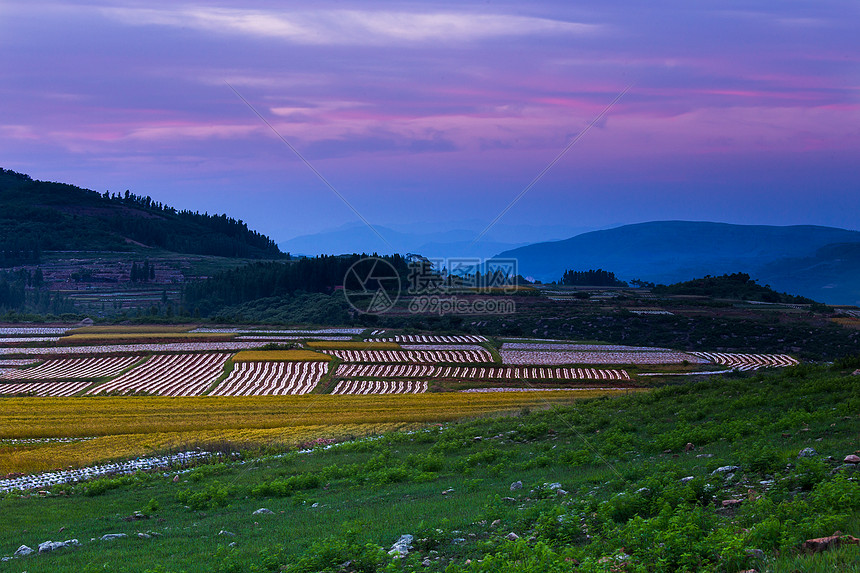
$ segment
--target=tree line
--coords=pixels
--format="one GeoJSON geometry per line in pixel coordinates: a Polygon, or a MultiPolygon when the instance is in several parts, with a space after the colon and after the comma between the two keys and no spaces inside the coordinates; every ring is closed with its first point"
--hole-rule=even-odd
{"type": "MultiPolygon", "coordinates": [[[[186,308],[197,309],[205,316],[218,312],[222,308],[266,298],[287,296],[302,293],[331,293],[342,286],[348,269],[366,255],[353,254],[335,256],[323,255],[311,258],[302,258],[284,262],[256,262],[237,268],[221,272],[208,279],[187,284],[184,289],[183,304],[186,308]]],[[[401,276],[403,285],[408,274],[407,260],[399,255],[378,256],[392,265],[401,276]]]]}
{"type": "Polygon", "coordinates": [[[617,279],[614,273],[600,269],[593,270],[583,271],[566,270],[563,274],[558,284],[566,286],[590,286],[613,287],[625,287],[629,286],[627,282],[617,279]]]}
{"type": "Polygon", "coordinates": [[[0,266],[39,263],[40,252],[63,250],[131,250],[134,243],[181,253],[264,259],[286,258],[271,238],[249,228],[245,222],[223,215],[212,215],[189,210],[178,210],[146,196],[138,195],[126,190],[124,194],[92,191],[67,184],[32,180],[28,175],[0,168],[0,266]]]}

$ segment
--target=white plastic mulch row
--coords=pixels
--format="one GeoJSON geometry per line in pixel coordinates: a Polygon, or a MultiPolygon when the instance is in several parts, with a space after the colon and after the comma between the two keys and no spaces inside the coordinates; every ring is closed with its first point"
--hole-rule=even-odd
{"type": "Polygon", "coordinates": [[[333,328],[311,329],[284,329],[272,330],[252,329],[230,328],[212,328],[200,327],[189,332],[198,333],[242,334],[269,334],[300,335],[304,334],[313,335],[356,335],[360,334],[365,330],[362,328],[333,328]]]}
{"type": "Polygon", "coordinates": [[[382,351],[364,350],[360,351],[346,350],[325,350],[324,352],[340,359],[345,362],[401,363],[485,363],[493,361],[491,354],[487,350],[445,351],[382,351]]]}
{"type": "Polygon", "coordinates": [[[426,381],[409,381],[393,380],[387,381],[384,380],[380,381],[343,381],[338,383],[331,394],[353,394],[357,395],[376,394],[391,394],[422,393],[426,392],[428,386],[426,381]]]}
{"type": "Polygon", "coordinates": [[[146,363],[115,379],[90,390],[87,394],[97,394],[113,392],[126,393],[145,392],[152,394],[171,396],[194,396],[201,395],[223,371],[223,367],[230,355],[228,354],[212,353],[214,354],[192,354],[160,355],[150,358],[146,363]]]}
{"type": "Polygon", "coordinates": [[[527,367],[440,367],[433,373],[433,377],[444,378],[487,379],[496,380],[529,379],[578,380],[630,380],[629,374],[623,369],[564,368],[527,367]]]}
{"type": "Polygon", "coordinates": [[[0,327],[0,335],[9,336],[24,336],[41,335],[45,336],[58,335],[63,335],[71,328],[61,327],[0,327]]]}
{"type": "Polygon", "coordinates": [[[0,492],[6,492],[18,490],[43,489],[56,485],[68,483],[74,483],[108,475],[126,474],[162,468],[167,468],[179,464],[184,464],[197,459],[212,457],[211,453],[195,451],[196,452],[184,452],[174,455],[135,459],[123,462],[103,464],[80,469],[62,470],[8,479],[0,479],[0,492]]]}
{"type": "Polygon", "coordinates": [[[685,362],[690,363],[709,363],[706,359],[690,354],[679,352],[626,352],[550,351],[501,350],[500,355],[504,364],[523,365],[595,364],[680,364],[685,362]]]}
{"type": "Polygon", "coordinates": [[[504,342],[501,347],[501,350],[527,350],[550,351],[586,351],[609,352],[672,352],[672,350],[667,348],[618,345],[608,345],[590,344],[538,342],[504,342]]]}
{"type": "Polygon", "coordinates": [[[351,341],[353,337],[347,336],[310,335],[297,336],[287,335],[267,335],[263,336],[255,335],[241,335],[236,337],[237,340],[262,340],[270,342],[287,341],[296,341],[309,339],[331,341],[351,341]]]}
{"type": "Polygon", "coordinates": [[[603,390],[626,391],[626,389],[614,387],[602,387],[598,388],[594,387],[576,388],[500,388],[477,388],[462,390],[459,392],[464,393],[479,393],[502,392],[542,392],[565,391],[584,391],[603,390]]]}
{"type": "Polygon", "coordinates": [[[49,360],[38,366],[30,368],[10,370],[0,373],[0,380],[41,380],[74,379],[89,379],[116,375],[139,359],[138,357],[108,357],[104,358],[77,358],[49,360]]]}
{"type": "Polygon", "coordinates": [[[234,351],[258,348],[265,345],[265,342],[249,341],[236,341],[234,342],[200,342],[149,344],[127,344],[84,346],[73,346],[30,348],[23,347],[9,348],[0,348],[0,355],[18,354],[35,355],[43,355],[66,354],[70,355],[79,354],[87,355],[113,353],[173,352],[200,352],[223,351],[234,351]]]}
{"type": "Polygon", "coordinates": [[[742,371],[755,370],[764,367],[785,367],[798,365],[799,361],[791,356],[784,354],[753,354],[731,353],[707,352],[690,352],[701,358],[742,371]]]}
{"type": "Polygon", "coordinates": [[[27,366],[35,364],[40,361],[37,359],[7,359],[3,360],[0,360],[0,368],[13,367],[27,366]]]}
{"type": "Polygon", "coordinates": [[[422,377],[431,376],[437,368],[429,365],[405,364],[340,364],[336,371],[336,376],[345,378],[352,377],[367,377],[390,378],[413,377],[422,377]]]}
{"type": "Polygon", "coordinates": [[[457,351],[464,350],[485,351],[485,348],[481,346],[472,344],[402,344],[401,347],[405,350],[425,350],[438,351],[453,350],[457,351]]]}
{"type": "Polygon", "coordinates": [[[224,396],[305,394],[313,390],[327,371],[328,362],[315,361],[305,362],[242,362],[236,363],[231,374],[214,389],[209,395],[224,396]]]}
{"type": "Polygon", "coordinates": [[[393,337],[381,339],[380,338],[372,339],[366,339],[365,341],[402,342],[413,343],[450,344],[477,344],[487,342],[487,337],[480,335],[397,335],[393,337]]]}
{"type": "Polygon", "coordinates": [[[60,337],[15,337],[11,338],[0,338],[0,344],[30,343],[41,342],[56,342],[60,340],[60,337]]]}
{"type": "Polygon", "coordinates": [[[0,394],[4,395],[19,394],[26,394],[44,397],[64,397],[74,395],[82,391],[91,385],[91,381],[46,382],[34,382],[33,381],[20,383],[0,383],[0,394]]]}

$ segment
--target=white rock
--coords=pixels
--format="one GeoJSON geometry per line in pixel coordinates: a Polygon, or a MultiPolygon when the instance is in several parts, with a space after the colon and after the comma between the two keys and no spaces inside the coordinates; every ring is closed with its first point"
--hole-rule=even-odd
{"type": "Polygon", "coordinates": [[[268,515],[270,514],[274,514],[274,512],[266,508],[261,508],[253,512],[253,515],[259,515],[264,514],[268,515]]]}
{"type": "Polygon", "coordinates": [[[21,545],[14,554],[15,557],[19,557],[26,556],[31,554],[35,551],[26,545],[21,545]]]}
{"type": "Polygon", "coordinates": [[[711,472],[711,475],[715,475],[719,473],[735,472],[741,469],[739,466],[722,466],[711,472]]]}
{"type": "Polygon", "coordinates": [[[410,534],[403,534],[392,546],[388,554],[391,555],[395,555],[404,556],[408,554],[412,546],[413,536],[410,534]]]}

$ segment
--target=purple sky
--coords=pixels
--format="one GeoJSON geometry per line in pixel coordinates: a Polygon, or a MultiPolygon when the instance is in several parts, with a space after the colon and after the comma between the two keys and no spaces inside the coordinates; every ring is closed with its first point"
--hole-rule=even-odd
{"type": "Polygon", "coordinates": [[[595,2],[209,2],[49,3],[7,0],[0,4],[0,166],[97,190],[133,191],[182,208],[229,213],[279,241],[356,221],[356,216],[238,99],[225,82],[229,82],[371,222],[410,224],[429,232],[434,220],[491,221],[617,94],[632,83],[630,91],[505,217],[502,222],[596,227],[660,219],[688,219],[763,224],[822,224],[856,229],[860,203],[860,6],[857,0],[804,2],[617,1],[595,2]]]}

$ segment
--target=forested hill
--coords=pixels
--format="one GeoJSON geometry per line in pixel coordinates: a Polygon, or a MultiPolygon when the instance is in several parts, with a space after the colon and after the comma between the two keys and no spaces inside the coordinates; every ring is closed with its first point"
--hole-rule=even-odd
{"type": "Polygon", "coordinates": [[[81,250],[101,250],[124,251],[142,247],[157,248],[179,253],[267,259],[285,257],[272,239],[248,228],[247,223],[221,215],[212,215],[179,210],[152,200],[149,196],[139,196],[126,191],[122,194],[100,193],[67,184],[32,180],[28,175],[0,168],[0,266],[37,263],[42,251],[81,250]]]}

